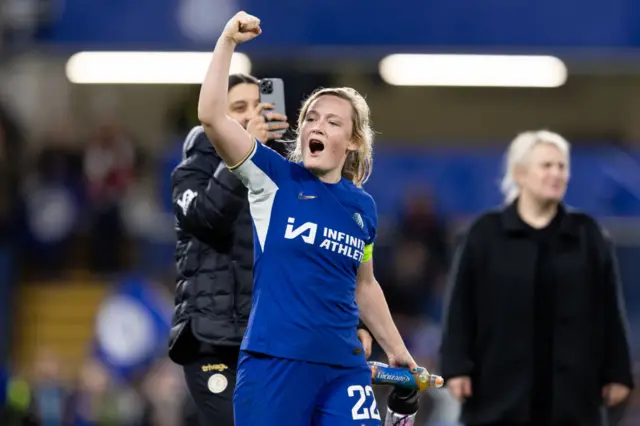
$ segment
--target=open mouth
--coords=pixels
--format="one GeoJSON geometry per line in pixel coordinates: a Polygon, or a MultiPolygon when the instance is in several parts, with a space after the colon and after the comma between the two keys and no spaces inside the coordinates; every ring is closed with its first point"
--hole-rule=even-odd
{"type": "Polygon", "coordinates": [[[312,139],[309,143],[309,148],[311,153],[313,154],[324,151],[324,143],[316,139],[312,139]]]}

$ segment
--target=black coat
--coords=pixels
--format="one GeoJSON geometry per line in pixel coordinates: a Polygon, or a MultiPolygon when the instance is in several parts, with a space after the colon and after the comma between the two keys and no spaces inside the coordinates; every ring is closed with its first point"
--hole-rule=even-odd
{"type": "Polygon", "coordinates": [[[253,255],[253,234],[246,187],[232,174],[217,154],[206,136],[202,127],[198,126],[191,131],[184,143],[182,161],[172,173],[172,192],[177,234],[176,261],[178,275],[175,294],[175,305],[169,355],[176,363],[188,362],[194,354],[193,336],[200,342],[215,346],[239,347],[247,325],[251,308],[253,255]],[[183,333],[188,325],[190,333],[183,333]]]}
{"type": "MultiPolygon", "coordinates": [[[[533,301],[537,248],[519,217],[515,203],[503,210],[486,213],[474,222],[457,250],[452,267],[441,352],[441,371],[446,380],[458,376],[471,376],[473,395],[463,405],[461,421],[466,424],[530,421],[534,362],[533,327],[533,301]]],[[[583,426],[600,425],[601,389],[605,384],[616,382],[632,387],[632,374],[623,299],[612,246],[593,218],[583,213],[570,212],[561,206],[558,231],[551,242],[553,253],[550,269],[554,278],[555,312],[549,312],[553,326],[552,369],[547,373],[552,376],[553,419],[583,426]]]]}

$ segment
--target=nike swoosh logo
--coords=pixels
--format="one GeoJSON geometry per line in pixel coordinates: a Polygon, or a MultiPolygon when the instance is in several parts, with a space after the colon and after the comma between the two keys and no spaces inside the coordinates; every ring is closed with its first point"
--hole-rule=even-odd
{"type": "Polygon", "coordinates": [[[298,198],[301,200],[308,200],[317,198],[316,196],[312,195],[304,195],[301,191],[298,195],[298,198]]]}

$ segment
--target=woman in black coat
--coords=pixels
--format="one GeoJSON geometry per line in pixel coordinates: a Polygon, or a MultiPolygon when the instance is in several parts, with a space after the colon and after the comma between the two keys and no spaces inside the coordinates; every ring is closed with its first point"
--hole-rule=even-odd
{"type": "Polygon", "coordinates": [[[454,397],[463,402],[461,422],[471,425],[600,426],[602,405],[614,406],[626,399],[633,385],[625,314],[614,254],[610,243],[594,219],[586,214],[569,210],[562,203],[569,177],[569,144],[559,135],[545,131],[523,133],[512,142],[507,155],[507,168],[503,185],[507,205],[503,209],[486,213],[475,221],[457,250],[452,269],[441,354],[441,370],[454,397]]]}

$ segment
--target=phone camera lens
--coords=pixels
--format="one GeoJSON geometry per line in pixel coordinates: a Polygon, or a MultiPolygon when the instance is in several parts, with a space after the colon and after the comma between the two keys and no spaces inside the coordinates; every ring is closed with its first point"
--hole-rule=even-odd
{"type": "Polygon", "coordinates": [[[265,94],[269,94],[273,93],[273,85],[272,81],[268,80],[262,80],[260,83],[260,89],[261,93],[265,94]]]}

